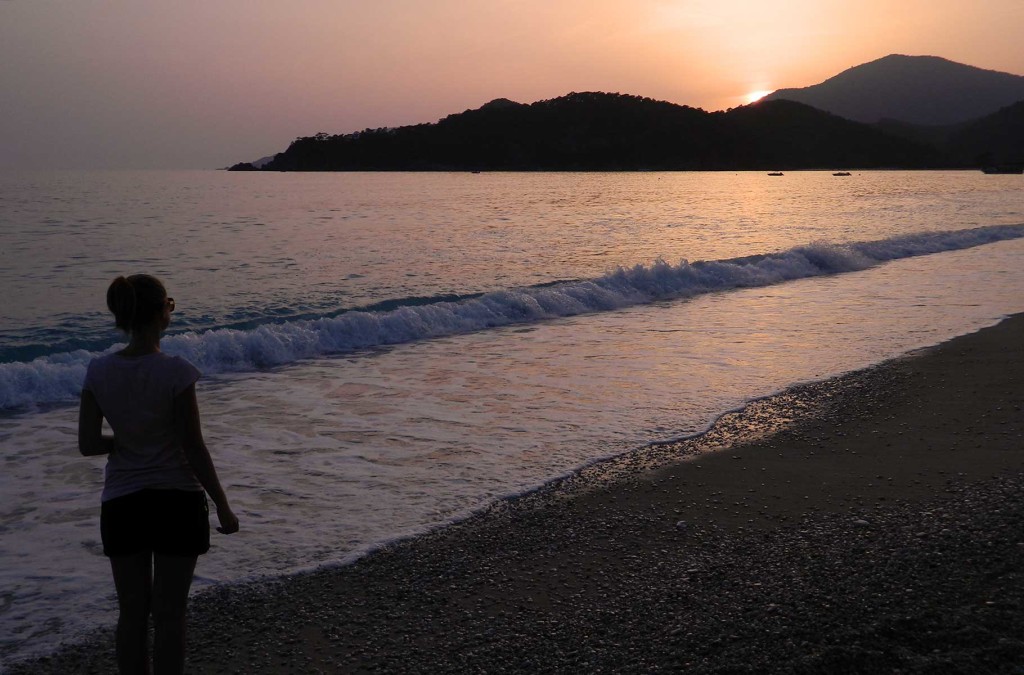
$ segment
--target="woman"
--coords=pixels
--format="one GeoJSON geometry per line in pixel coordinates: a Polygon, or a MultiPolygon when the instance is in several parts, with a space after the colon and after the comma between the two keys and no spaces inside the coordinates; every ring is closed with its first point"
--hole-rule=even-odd
{"type": "Polygon", "coordinates": [[[120,609],[116,635],[117,662],[121,673],[149,673],[148,618],[152,613],[154,625],[153,665],[156,673],[182,673],[184,666],[186,605],[197,557],[209,549],[208,494],[215,504],[222,534],[238,532],[239,524],[228,503],[201,432],[195,387],[200,372],[186,360],[160,352],[160,335],[168,326],[175,305],[160,280],[146,274],[115,278],[107,291],[107,306],[114,315],[116,326],[126,332],[130,341],[123,350],[91,360],[80,397],[79,447],[83,456],[108,455],[101,509],[101,531],[104,553],[109,557],[120,609]],[[100,433],[104,417],[113,431],[113,437],[100,433]]]}

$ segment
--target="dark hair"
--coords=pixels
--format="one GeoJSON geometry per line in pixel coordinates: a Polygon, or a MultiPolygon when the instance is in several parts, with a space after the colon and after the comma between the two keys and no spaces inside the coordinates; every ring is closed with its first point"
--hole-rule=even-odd
{"type": "Polygon", "coordinates": [[[114,314],[116,326],[127,333],[145,326],[161,315],[167,296],[166,289],[158,279],[150,275],[136,274],[128,277],[118,276],[109,286],[106,297],[107,307],[114,314]]]}

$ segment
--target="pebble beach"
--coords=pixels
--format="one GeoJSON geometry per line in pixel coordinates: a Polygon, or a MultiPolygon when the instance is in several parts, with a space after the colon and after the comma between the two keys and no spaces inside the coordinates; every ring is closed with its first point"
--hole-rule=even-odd
{"type": "MultiPolygon", "coordinates": [[[[991,327],[853,374],[793,388],[725,416],[707,433],[687,441],[651,446],[588,468],[523,497],[497,503],[463,522],[384,547],[352,564],[260,583],[221,586],[197,595],[191,602],[188,673],[654,673],[1024,673],[1024,314],[991,327]]],[[[112,630],[100,629],[84,642],[63,645],[51,656],[10,666],[13,673],[115,673],[112,630]]]]}

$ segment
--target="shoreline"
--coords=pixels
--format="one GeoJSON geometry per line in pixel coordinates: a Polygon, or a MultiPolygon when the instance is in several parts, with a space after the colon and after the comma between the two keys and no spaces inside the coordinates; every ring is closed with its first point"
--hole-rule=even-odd
{"type": "MultiPolygon", "coordinates": [[[[586,669],[595,672],[1016,672],[1024,661],[1024,434],[1024,315],[1016,315],[994,326],[862,371],[789,389],[721,417],[708,432],[690,439],[638,449],[493,506],[465,520],[382,548],[352,563],[273,581],[210,589],[192,600],[188,672],[566,672],[586,669]]],[[[53,656],[12,665],[10,672],[109,672],[113,667],[112,633],[106,629],[84,644],[64,646],[53,656]]]]}

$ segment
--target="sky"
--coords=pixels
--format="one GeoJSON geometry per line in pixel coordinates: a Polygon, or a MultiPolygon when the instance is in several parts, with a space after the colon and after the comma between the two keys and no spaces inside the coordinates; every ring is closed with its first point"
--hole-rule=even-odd
{"type": "Polygon", "coordinates": [[[640,95],[715,111],[743,105],[753,92],[814,85],[846,69],[893,53],[939,56],[978,67],[1024,75],[1024,51],[1019,42],[1024,19],[1023,0],[0,0],[0,169],[214,169],[283,151],[295,137],[428,122],[504,97],[526,103],[584,90],[640,95]]]}

